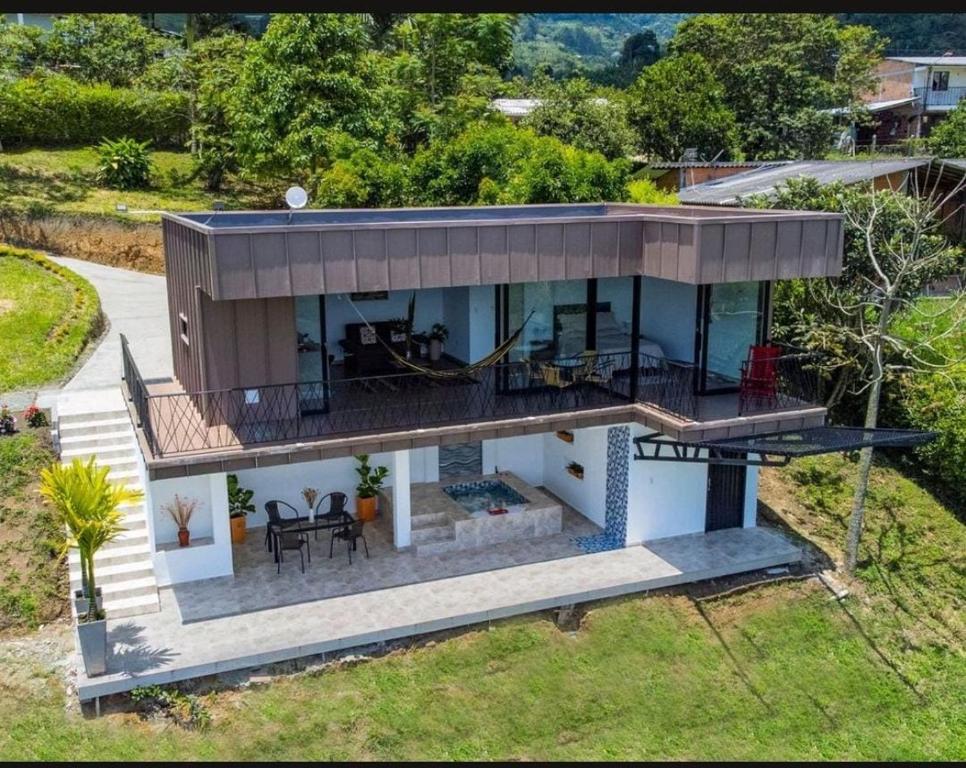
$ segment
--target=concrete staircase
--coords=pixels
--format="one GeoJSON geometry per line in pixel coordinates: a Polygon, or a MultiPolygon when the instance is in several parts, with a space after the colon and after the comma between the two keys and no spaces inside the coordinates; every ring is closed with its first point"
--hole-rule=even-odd
{"type": "Polygon", "coordinates": [[[453,523],[444,512],[428,512],[414,513],[411,518],[411,538],[413,549],[416,555],[433,555],[456,550],[455,533],[453,523]]]}
{"type": "MultiPolygon", "coordinates": [[[[108,391],[95,398],[92,393],[72,393],[57,402],[55,436],[62,462],[66,465],[76,458],[85,461],[93,455],[98,466],[109,466],[109,480],[144,491],[138,471],[138,448],[133,426],[120,394],[108,391]]],[[[125,530],[118,539],[106,545],[95,555],[96,581],[101,590],[105,612],[113,619],[160,611],[160,606],[148,531],[147,511],[142,501],[122,507],[125,530]]],[[[78,553],[72,549],[68,558],[71,595],[82,586],[78,553]]]]}

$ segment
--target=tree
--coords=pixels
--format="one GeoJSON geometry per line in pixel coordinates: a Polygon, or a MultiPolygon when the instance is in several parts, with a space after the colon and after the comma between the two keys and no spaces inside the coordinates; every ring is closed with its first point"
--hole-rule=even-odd
{"type": "Polygon", "coordinates": [[[250,45],[226,111],[231,124],[239,162],[246,170],[259,175],[277,174],[303,179],[317,171],[328,159],[332,135],[343,133],[362,139],[377,140],[371,66],[366,57],[368,39],[364,20],[359,14],[281,14],[273,16],[263,37],[250,45]]]}
{"type": "Polygon", "coordinates": [[[624,42],[619,61],[621,67],[632,70],[635,74],[645,67],[654,64],[661,56],[661,48],[658,38],[652,29],[645,29],[640,32],[630,35],[624,42]]]}
{"type": "Polygon", "coordinates": [[[56,19],[44,40],[43,60],[46,65],[55,69],[61,69],[76,79],[87,82],[104,82],[116,87],[128,86],[145,70],[152,61],[174,46],[167,38],[146,28],[135,15],[110,13],[106,14],[68,14],[56,19]]]}
{"type": "MultiPolygon", "coordinates": [[[[916,301],[926,283],[963,266],[963,249],[950,245],[941,232],[943,206],[957,194],[961,186],[942,196],[930,189],[914,195],[870,188],[833,186],[822,189],[814,180],[793,182],[779,196],[778,207],[837,210],[844,214],[845,242],[843,269],[841,277],[806,282],[806,299],[794,327],[798,342],[825,355],[824,367],[835,375],[847,370],[848,387],[865,398],[863,427],[877,427],[883,382],[900,371],[909,376],[944,368],[954,362],[938,352],[943,340],[960,331],[963,322],[958,310],[964,295],[957,296],[944,311],[955,320],[944,325],[933,324],[934,331],[910,337],[895,332],[898,321],[923,312],[916,301]]],[[[860,452],[859,469],[846,543],[846,570],[855,573],[873,450],[869,446],[860,452]]]]}
{"type": "Polygon", "coordinates": [[[960,101],[958,105],[948,113],[944,120],[933,128],[927,140],[927,145],[931,153],[943,158],[966,158],[966,101],[960,101]]]}
{"type": "Polygon", "coordinates": [[[88,621],[96,620],[98,612],[96,601],[95,555],[101,547],[117,538],[124,529],[120,506],[140,501],[144,493],[126,486],[112,483],[107,479],[109,467],[96,467],[93,456],[86,464],[77,458],[67,467],[57,463],[41,471],[40,493],[53,505],[60,525],[69,533],[64,546],[79,550],[83,592],[89,602],[88,621]]]}
{"type": "MultiPolygon", "coordinates": [[[[701,14],[681,22],[668,46],[673,53],[697,53],[705,58],[724,89],[725,101],[737,117],[741,148],[751,158],[767,159],[815,156],[817,138],[830,123],[823,109],[843,106],[852,107],[868,83],[884,42],[874,31],[865,28],[843,27],[832,16],[815,14],[701,14]]],[[[831,141],[831,129],[825,138],[825,149],[831,141]]]]}
{"type": "Polygon", "coordinates": [[[560,83],[544,80],[540,94],[542,103],[521,121],[522,125],[531,128],[540,135],[554,136],[567,143],[584,150],[599,152],[609,159],[626,156],[634,147],[635,137],[629,125],[626,106],[619,98],[597,96],[589,82],[583,79],[577,78],[560,83]]]}
{"type": "Polygon", "coordinates": [[[736,147],[735,115],[725,103],[724,92],[707,63],[700,55],[688,53],[662,59],[644,70],[628,93],[631,125],[637,130],[639,148],[649,156],[669,160],[678,160],[687,148],[696,147],[700,155],[709,159],[720,156],[730,156],[736,147]]]}
{"type": "Polygon", "coordinates": [[[0,78],[14,78],[28,74],[37,66],[41,59],[43,51],[43,30],[30,25],[10,24],[0,19],[0,78]]]}

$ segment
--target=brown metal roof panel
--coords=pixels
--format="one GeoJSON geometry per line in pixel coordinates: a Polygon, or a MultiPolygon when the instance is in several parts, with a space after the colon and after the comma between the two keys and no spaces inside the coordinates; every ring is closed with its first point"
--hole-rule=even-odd
{"type": "Polygon", "coordinates": [[[325,293],[323,266],[321,255],[321,234],[314,232],[292,232],[286,234],[288,258],[293,290],[296,295],[311,295],[325,293]]]}
{"type": "Polygon", "coordinates": [[[388,290],[390,286],[386,230],[362,230],[354,234],[356,260],[357,264],[358,284],[362,286],[362,290],[371,291],[388,290]]]}
{"type": "Polygon", "coordinates": [[[219,236],[215,241],[215,259],[217,279],[216,294],[213,298],[224,299],[254,298],[256,295],[255,274],[251,249],[250,236],[246,234],[237,235],[230,234],[219,236]]]}
{"type": "Polygon", "coordinates": [[[577,223],[564,225],[563,231],[566,240],[561,244],[565,251],[566,278],[571,279],[584,279],[598,276],[594,269],[591,246],[591,229],[589,224],[577,223]]]}
{"type": "Polygon", "coordinates": [[[635,221],[622,221],[619,225],[618,250],[620,275],[627,276],[632,276],[641,274],[644,244],[643,240],[644,234],[643,220],[635,221]]]}
{"type": "Polygon", "coordinates": [[[593,261],[595,274],[600,277],[619,276],[619,266],[617,244],[619,223],[592,223],[591,228],[591,257],[593,261]]]}
{"type": "Polygon", "coordinates": [[[788,279],[800,276],[801,250],[803,239],[803,229],[801,219],[791,221],[782,221],[778,222],[776,253],[776,279],[788,279]]]}
{"type": "Polygon", "coordinates": [[[481,279],[482,284],[497,284],[508,283],[510,279],[509,238],[508,227],[502,226],[498,227],[483,227],[478,229],[481,279]]]}
{"type": "Polygon", "coordinates": [[[827,235],[826,222],[821,220],[813,222],[803,222],[803,231],[800,277],[820,277],[826,275],[826,239],[827,235]]]}
{"type": "Polygon", "coordinates": [[[567,257],[564,251],[564,225],[551,224],[535,226],[536,260],[539,279],[543,281],[555,281],[567,279],[569,276],[567,257]]]}
{"type": "Polygon", "coordinates": [[[288,256],[286,249],[286,241],[284,233],[261,233],[251,235],[250,245],[252,249],[255,277],[256,296],[263,297],[288,296],[292,294],[288,256]]]}
{"type": "Polygon", "coordinates": [[[358,290],[357,285],[356,263],[354,255],[354,239],[352,230],[324,231],[321,236],[324,279],[327,293],[351,292],[358,290]]]}
{"type": "Polygon", "coordinates": [[[750,256],[751,230],[752,224],[731,224],[724,227],[723,265],[724,271],[724,282],[738,282],[750,280],[750,256]]]}
{"type": "Polygon", "coordinates": [[[438,287],[446,287],[452,285],[447,235],[448,230],[444,228],[432,228],[417,230],[417,249],[419,258],[421,287],[425,288],[438,287]]]}
{"type": "Polygon", "coordinates": [[[389,278],[391,288],[395,290],[411,290],[420,288],[420,266],[417,252],[416,231],[412,229],[396,229],[386,231],[387,243],[389,278]]]}
{"type": "Polygon", "coordinates": [[[699,241],[699,259],[698,266],[699,284],[725,282],[724,262],[723,264],[724,249],[725,225],[719,224],[705,225],[700,228],[699,241]]]}
{"type": "Polygon", "coordinates": [[[449,233],[451,272],[453,283],[460,285],[480,285],[481,273],[480,257],[478,249],[479,227],[453,227],[449,233]]]}
{"type": "Polygon", "coordinates": [[[776,267],[777,223],[757,223],[752,226],[750,248],[750,269],[749,280],[771,280],[775,278],[776,267]]]}
{"type": "Polygon", "coordinates": [[[508,233],[510,264],[510,282],[535,282],[539,280],[538,265],[536,254],[536,236],[535,225],[517,225],[508,227],[508,233]]]}

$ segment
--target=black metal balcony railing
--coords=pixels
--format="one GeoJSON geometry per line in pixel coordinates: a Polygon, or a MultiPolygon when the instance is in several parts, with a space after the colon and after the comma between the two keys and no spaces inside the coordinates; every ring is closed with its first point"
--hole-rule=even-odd
{"type": "Polygon", "coordinates": [[[137,419],[137,426],[143,429],[145,436],[150,447],[154,452],[157,446],[149,416],[149,397],[148,390],[130,351],[128,340],[124,334],[120,334],[120,338],[122,354],[122,379],[127,389],[128,396],[133,405],[137,419]]]}
{"type": "MultiPolygon", "coordinates": [[[[147,440],[155,458],[246,445],[346,436],[585,411],[627,404],[634,400],[690,421],[701,417],[701,398],[694,393],[695,366],[641,354],[637,382],[631,381],[630,353],[598,354],[592,368],[575,358],[570,365],[556,365],[561,376],[547,378],[538,363],[514,362],[496,365],[458,379],[439,379],[416,373],[186,393],[148,395],[124,343],[125,380],[147,440]]],[[[796,407],[817,401],[801,397],[808,391],[818,391],[806,383],[810,376],[796,355],[779,364],[778,397],[774,402],[752,404],[750,411],[796,407]]]]}

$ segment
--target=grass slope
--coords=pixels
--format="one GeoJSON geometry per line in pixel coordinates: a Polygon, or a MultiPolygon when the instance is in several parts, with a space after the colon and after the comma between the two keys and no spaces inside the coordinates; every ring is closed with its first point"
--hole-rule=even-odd
{"type": "Polygon", "coordinates": [[[98,296],[92,286],[84,279],[35,252],[0,246],[0,361],[0,392],[57,381],[66,375],[89,340],[99,332],[102,323],[98,296]]]}

